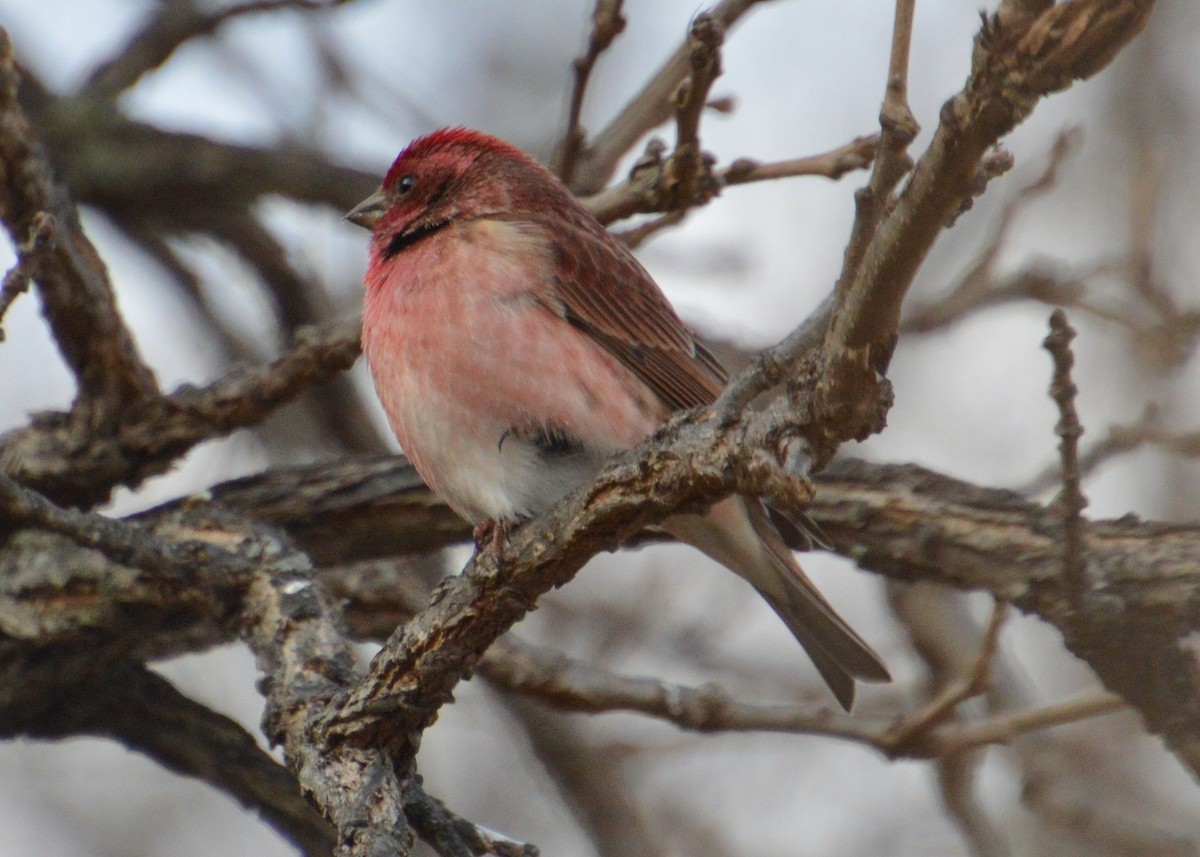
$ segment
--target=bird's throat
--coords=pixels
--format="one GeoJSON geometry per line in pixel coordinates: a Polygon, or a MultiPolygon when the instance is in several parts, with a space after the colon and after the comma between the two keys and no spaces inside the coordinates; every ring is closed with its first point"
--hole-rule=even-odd
{"type": "Polygon", "coordinates": [[[391,238],[384,250],[382,258],[386,260],[393,258],[405,250],[424,239],[450,225],[450,221],[446,220],[424,224],[397,234],[391,238]]]}

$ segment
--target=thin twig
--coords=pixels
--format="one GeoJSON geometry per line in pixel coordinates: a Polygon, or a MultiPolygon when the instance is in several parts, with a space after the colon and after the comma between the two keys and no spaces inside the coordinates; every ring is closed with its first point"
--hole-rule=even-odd
{"type": "Polygon", "coordinates": [[[992,664],[997,651],[1000,631],[1007,614],[1007,605],[997,600],[994,604],[991,617],[970,672],[958,680],[947,685],[937,696],[893,726],[883,738],[885,744],[899,749],[909,746],[936,727],[948,720],[961,703],[986,691],[992,664]]]}
{"type": "MultiPolygon", "coordinates": [[[[1200,458],[1200,430],[1177,432],[1167,430],[1163,425],[1159,407],[1149,403],[1138,420],[1130,423],[1111,426],[1104,437],[1080,454],[1078,466],[1081,477],[1088,475],[1110,460],[1145,446],[1150,446],[1183,458],[1200,458]]],[[[1017,489],[1023,494],[1035,495],[1061,484],[1061,464],[1057,463],[1048,467],[1017,489]]]]}
{"type": "Polygon", "coordinates": [[[819,706],[755,704],[738,701],[724,689],[714,684],[691,687],[654,678],[625,676],[605,671],[587,662],[516,640],[510,635],[497,640],[478,669],[492,683],[564,711],[591,712],[634,711],[670,722],[683,729],[698,732],[730,732],[747,731],[821,735],[871,743],[875,732],[866,721],[819,706]]]}
{"type": "MultiPolygon", "coordinates": [[[[872,162],[878,140],[877,135],[862,137],[824,153],[772,163],[761,163],[751,158],[736,158],[728,167],[713,169],[712,176],[718,188],[800,176],[817,176],[837,180],[850,172],[868,167],[872,162]]],[[[670,207],[663,192],[665,158],[662,151],[653,150],[634,169],[629,179],[581,201],[597,219],[606,224],[637,214],[665,213],[670,207]]]]}
{"type": "Polygon", "coordinates": [[[701,117],[706,107],[711,87],[722,71],[720,52],[724,39],[724,29],[712,14],[703,13],[694,19],[689,36],[689,74],[680,84],[672,95],[676,125],[676,142],[674,150],[665,163],[662,189],[669,209],[683,208],[702,203],[714,195],[718,188],[711,178],[711,158],[706,158],[702,152],[699,132],[701,117]]]}
{"type": "Polygon", "coordinates": [[[817,155],[774,162],[763,163],[747,157],[738,158],[727,167],[715,171],[715,177],[724,186],[729,186],[796,176],[820,176],[836,180],[849,172],[869,167],[873,161],[880,136],[874,134],[856,138],[850,142],[827,152],[817,155]]]}
{"type": "Polygon", "coordinates": [[[1062,516],[1063,534],[1063,577],[1069,590],[1076,599],[1081,598],[1087,587],[1085,547],[1085,521],[1081,514],[1088,504],[1082,491],[1078,455],[1078,442],[1084,431],[1080,423],[1074,401],[1077,391],[1071,375],[1074,359],[1070,344],[1076,333],[1069,325],[1065,312],[1057,308],[1050,316],[1051,332],[1042,343],[1053,358],[1054,368],[1050,394],[1059,410],[1060,416],[1054,431],[1060,438],[1059,450],[1060,454],[1062,488],[1055,502],[1062,516]]]}
{"type": "MultiPolygon", "coordinates": [[[[1015,299],[1039,296],[1044,300],[1062,302],[1079,300],[1087,276],[1075,273],[1068,278],[1052,278],[1044,265],[1004,278],[998,278],[995,271],[997,259],[1005,248],[1017,219],[1033,201],[1050,192],[1057,184],[1059,174],[1068,156],[1078,147],[1081,132],[1076,128],[1060,132],[1053,145],[1045,167],[1033,181],[1023,187],[1005,204],[989,239],[978,257],[949,292],[934,301],[916,307],[906,315],[901,328],[905,332],[925,332],[942,328],[980,308],[1015,299]]],[[[1110,270],[1106,267],[1095,273],[1104,273],[1110,270]]]]}
{"type": "MultiPolygon", "coordinates": [[[[893,758],[934,758],[987,745],[1007,743],[1025,733],[1123,710],[1127,705],[1113,694],[1098,694],[1051,706],[992,717],[970,724],[947,723],[944,714],[954,706],[925,706],[907,717],[899,725],[860,716],[850,717],[821,706],[755,704],[740,701],[712,683],[693,688],[654,678],[619,675],[508,635],[497,642],[479,664],[480,673],[495,685],[560,710],[591,713],[633,711],[675,724],[684,730],[700,732],[765,732],[832,737],[867,745],[893,758]]],[[[986,678],[1005,610],[995,610],[973,672],[954,689],[958,703],[976,693],[986,678]]]]}
{"type": "Polygon", "coordinates": [[[830,324],[836,302],[836,293],[830,292],[805,320],[782,341],[757,353],[748,367],[732,379],[716,403],[715,409],[726,423],[735,419],[757,396],[781,382],[794,367],[800,356],[818,347],[830,324]]]}
{"type": "Polygon", "coordinates": [[[979,798],[977,790],[978,775],[982,760],[980,754],[962,753],[940,755],[935,762],[938,785],[942,803],[950,819],[960,831],[969,849],[970,857],[1008,857],[1011,853],[1007,842],[999,826],[990,817],[979,798]]]}
{"type": "Polygon", "coordinates": [[[944,752],[955,753],[993,744],[1006,744],[1021,735],[1087,719],[1128,710],[1129,706],[1121,697],[1110,693],[1098,693],[1038,708],[996,715],[977,723],[957,726],[943,735],[944,752]]]}
{"type": "Polygon", "coordinates": [[[551,164],[552,170],[570,187],[578,158],[586,142],[585,133],[580,124],[581,113],[587,86],[594,66],[599,57],[625,28],[626,21],[622,14],[623,0],[596,0],[592,15],[592,27],[586,51],[573,61],[574,85],[568,110],[567,127],[556,149],[551,164]]]}
{"type": "MultiPolygon", "coordinates": [[[[568,810],[574,823],[586,837],[592,847],[584,850],[598,857],[669,857],[686,853],[690,857],[705,857],[705,852],[682,847],[678,836],[663,837],[661,824],[652,824],[652,807],[638,798],[640,773],[639,751],[617,738],[611,741],[597,740],[590,719],[564,717],[560,711],[514,694],[505,694],[497,700],[515,728],[520,729],[523,741],[556,791],[556,796],[568,810]]],[[[724,857],[731,852],[718,852],[724,857]]]]}
{"type": "Polygon", "coordinates": [[[43,212],[38,212],[32,219],[28,238],[17,245],[17,262],[5,275],[0,286],[0,342],[4,341],[3,319],[9,308],[17,298],[28,290],[35,272],[36,263],[33,256],[34,250],[50,241],[53,233],[53,219],[43,212]]]}
{"type": "MultiPolygon", "coordinates": [[[[579,160],[572,187],[580,194],[598,193],[609,181],[622,157],[649,131],[667,121],[672,115],[671,95],[689,72],[690,39],[685,41],[607,126],[594,136],[587,150],[579,160]]],[[[762,0],[721,0],[708,13],[727,34],[739,19],[762,0]]]]}
{"type": "Polygon", "coordinates": [[[907,84],[909,57],[916,0],[896,0],[887,82],[880,117],[881,132],[878,150],[868,184],[855,197],[856,215],[837,288],[840,293],[847,289],[856,276],[868,243],[877,231],[879,223],[892,200],[892,193],[902,177],[912,168],[912,161],[907,152],[908,146],[919,132],[919,127],[907,103],[907,84]]]}
{"type": "Polygon", "coordinates": [[[686,208],[681,208],[654,218],[633,228],[613,233],[616,237],[631,249],[635,249],[642,245],[646,240],[664,229],[681,223],[687,216],[690,209],[686,208]]]}
{"type": "Polygon", "coordinates": [[[495,857],[537,857],[539,852],[536,846],[519,842],[468,820],[447,809],[444,803],[426,792],[419,776],[414,775],[405,784],[404,813],[417,834],[443,857],[484,857],[489,854],[495,857]]]}
{"type": "Polygon", "coordinates": [[[823,338],[830,353],[841,355],[843,344],[831,340],[836,314],[844,310],[850,286],[857,279],[862,260],[888,206],[895,186],[912,165],[906,148],[920,130],[907,105],[907,69],[915,0],[897,0],[888,79],[880,117],[881,132],[868,185],[855,194],[856,213],[841,272],[833,291],[803,324],[781,342],[756,356],[753,367],[732,382],[718,402],[718,411],[727,415],[741,409],[762,392],[782,380],[804,353],[813,349],[823,338]]]}

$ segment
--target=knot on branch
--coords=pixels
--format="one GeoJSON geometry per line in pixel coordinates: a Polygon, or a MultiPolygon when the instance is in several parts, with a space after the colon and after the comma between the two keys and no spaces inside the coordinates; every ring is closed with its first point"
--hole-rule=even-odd
{"type": "MultiPolygon", "coordinates": [[[[878,360],[869,346],[843,349],[837,356],[826,356],[815,386],[813,426],[819,428],[819,434],[812,432],[808,437],[817,467],[823,466],[845,439],[861,441],[885,428],[887,414],[895,400],[891,383],[876,367],[878,360]]],[[[799,385],[791,384],[788,391],[789,398],[795,399],[799,394],[799,385]]]]}
{"type": "Polygon", "coordinates": [[[668,212],[681,210],[702,205],[719,195],[722,186],[715,174],[716,157],[712,153],[700,151],[694,144],[683,144],[668,158],[661,171],[655,193],[658,208],[668,212]]]}
{"type": "Polygon", "coordinates": [[[772,505],[789,513],[802,514],[815,497],[815,489],[809,477],[813,467],[813,459],[808,441],[795,429],[778,431],[769,439],[765,447],[754,450],[744,461],[738,480],[739,493],[767,498],[772,505]]]}

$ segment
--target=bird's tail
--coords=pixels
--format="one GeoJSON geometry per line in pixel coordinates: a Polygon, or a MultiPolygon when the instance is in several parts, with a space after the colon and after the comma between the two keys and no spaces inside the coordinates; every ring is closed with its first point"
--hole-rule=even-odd
{"type": "Polygon", "coordinates": [[[848,711],[854,700],[856,679],[869,682],[888,682],[891,678],[881,659],[861,637],[838,615],[805,574],[770,521],[762,504],[753,498],[731,497],[714,506],[706,516],[680,515],[663,522],[662,527],[676,538],[695,547],[751,583],[776,612],[803,647],[841,705],[848,711]]]}

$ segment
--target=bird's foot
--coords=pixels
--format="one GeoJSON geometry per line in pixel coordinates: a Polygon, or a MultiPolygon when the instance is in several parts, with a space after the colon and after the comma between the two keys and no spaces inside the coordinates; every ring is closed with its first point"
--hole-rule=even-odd
{"type": "Polygon", "coordinates": [[[477,551],[490,545],[498,551],[507,538],[510,524],[506,521],[498,519],[485,519],[476,525],[473,530],[473,536],[477,551]]]}

